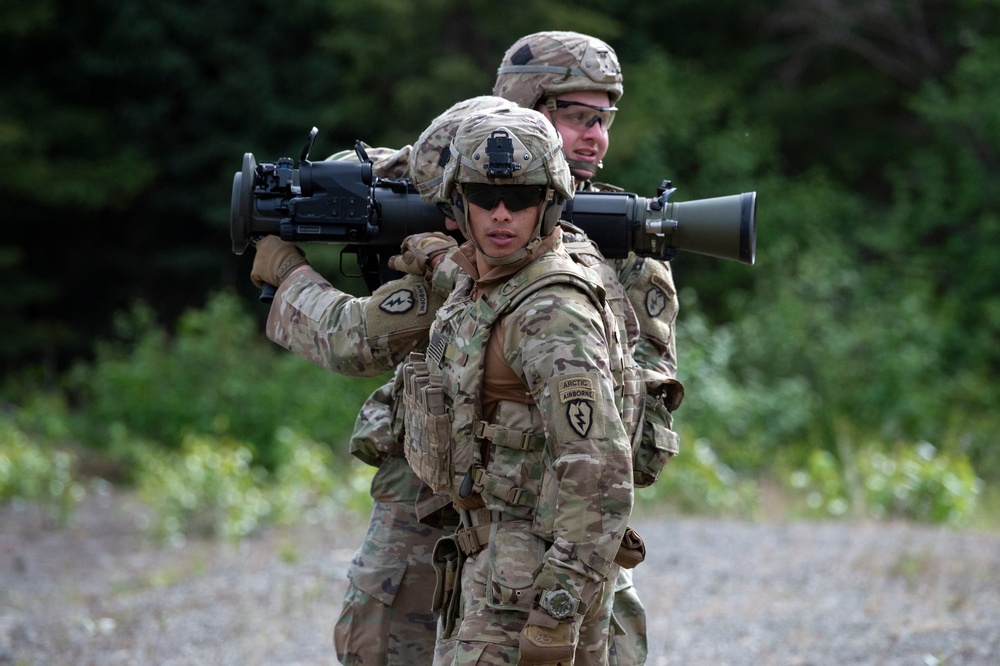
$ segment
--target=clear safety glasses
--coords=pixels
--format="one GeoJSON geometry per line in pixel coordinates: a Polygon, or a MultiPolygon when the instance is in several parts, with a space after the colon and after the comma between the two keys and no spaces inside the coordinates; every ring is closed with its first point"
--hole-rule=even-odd
{"type": "Polygon", "coordinates": [[[599,122],[603,131],[608,131],[614,120],[617,107],[603,107],[572,101],[561,100],[555,99],[556,108],[553,114],[554,124],[562,124],[570,126],[580,131],[584,131],[599,122]]]}

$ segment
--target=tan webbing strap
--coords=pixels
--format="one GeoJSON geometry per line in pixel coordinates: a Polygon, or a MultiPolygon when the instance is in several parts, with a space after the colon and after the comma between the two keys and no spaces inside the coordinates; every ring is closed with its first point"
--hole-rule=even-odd
{"type": "Polygon", "coordinates": [[[486,523],[473,527],[459,529],[456,533],[456,537],[459,547],[466,556],[471,556],[485,549],[489,542],[491,523],[486,523]]]}
{"type": "Polygon", "coordinates": [[[490,424],[480,420],[475,427],[475,436],[491,442],[495,445],[517,450],[539,450],[545,446],[545,434],[528,433],[517,430],[508,429],[496,424],[490,424]]]}

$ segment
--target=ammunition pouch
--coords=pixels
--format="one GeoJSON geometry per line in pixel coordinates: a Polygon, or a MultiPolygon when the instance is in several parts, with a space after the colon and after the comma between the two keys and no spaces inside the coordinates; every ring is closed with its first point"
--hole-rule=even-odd
{"type": "Polygon", "coordinates": [[[444,388],[440,376],[430,374],[422,353],[412,352],[402,370],[404,409],[404,453],[413,471],[436,493],[450,488],[452,479],[451,419],[445,404],[444,388]]]}
{"type": "Polygon", "coordinates": [[[679,451],[679,436],[671,429],[672,421],[670,411],[662,395],[651,395],[647,394],[641,436],[638,446],[633,450],[633,477],[637,487],[646,487],[652,485],[665,465],[679,451]]]}
{"type": "Polygon", "coordinates": [[[436,542],[432,555],[432,565],[436,574],[436,583],[432,600],[432,611],[439,614],[441,637],[446,638],[451,636],[455,629],[460,612],[461,596],[461,574],[466,557],[459,545],[457,535],[443,537],[436,542]]]}

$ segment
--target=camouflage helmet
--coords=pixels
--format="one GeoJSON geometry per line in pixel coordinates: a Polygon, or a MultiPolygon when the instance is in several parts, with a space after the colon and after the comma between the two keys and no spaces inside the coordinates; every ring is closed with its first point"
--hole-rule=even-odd
{"type": "MultiPolygon", "coordinates": [[[[375,175],[380,178],[397,180],[406,177],[408,173],[408,161],[412,151],[411,146],[407,145],[400,149],[396,149],[384,147],[371,147],[362,142],[362,146],[372,163],[372,170],[375,175]]],[[[336,161],[361,162],[355,149],[341,150],[328,157],[324,161],[336,161]]]]}
{"type": "Polygon", "coordinates": [[[502,259],[491,258],[483,252],[487,262],[497,265],[513,263],[530,254],[542,238],[551,234],[561,215],[564,201],[573,198],[574,180],[562,151],[562,139],[552,124],[541,114],[533,109],[514,107],[471,114],[462,121],[450,146],[451,157],[444,171],[441,193],[452,201],[459,227],[467,239],[473,240],[469,226],[469,203],[461,187],[464,183],[484,183],[498,185],[544,185],[545,189],[536,226],[526,247],[502,259]]]}
{"type": "Polygon", "coordinates": [[[607,92],[613,107],[623,94],[623,80],[616,52],[604,41],[581,33],[562,31],[545,31],[531,34],[519,39],[506,51],[498,70],[492,94],[507,99],[527,108],[535,108],[542,99],[564,93],[595,90],[607,92]]]}
{"type": "Polygon", "coordinates": [[[514,107],[514,103],[498,97],[488,96],[480,96],[458,102],[436,117],[421,134],[415,143],[409,155],[408,163],[409,177],[423,200],[445,205],[450,200],[441,193],[444,169],[450,156],[450,144],[461,121],[470,114],[480,111],[514,107]]]}

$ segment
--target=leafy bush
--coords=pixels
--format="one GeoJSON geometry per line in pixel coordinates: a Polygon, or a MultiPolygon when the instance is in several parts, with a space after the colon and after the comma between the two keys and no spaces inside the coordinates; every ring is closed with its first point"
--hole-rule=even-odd
{"type": "Polygon", "coordinates": [[[928,522],[964,525],[970,521],[976,509],[983,483],[975,475],[966,457],[941,454],[930,443],[922,442],[912,446],[900,447],[890,455],[871,446],[851,456],[849,465],[843,465],[828,451],[816,451],[810,456],[807,467],[791,473],[789,484],[805,496],[806,514],[814,516],[866,515],[872,518],[898,517],[928,522]]]}
{"type": "Polygon", "coordinates": [[[692,437],[682,436],[681,453],[675,462],[682,462],[691,452],[686,448],[689,441],[704,440],[712,442],[712,451],[728,465],[743,473],[755,474],[770,467],[780,445],[806,430],[814,409],[815,398],[807,384],[796,376],[739,379],[736,373],[746,361],[747,353],[734,327],[725,325],[712,326],[704,315],[698,311],[696,294],[688,290],[682,293],[682,302],[688,305],[678,326],[678,345],[681,367],[680,377],[686,388],[683,404],[675,415],[675,422],[692,437]]]}
{"type": "Polygon", "coordinates": [[[214,294],[203,310],[191,310],[182,316],[173,335],[157,325],[149,308],[140,304],[117,320],[118,341],[100,344],[95,362],[75,366],[66,382],[81,402],[79,436],[90,445],[103,449],[109,445],[113,428],[124,428],[130,437],[145,439],[173,450],[194,435],[229,437],[244,443],[255,462],[274,470],[290,452],[274,435],[280,427],[289,427],[336,446],[348,438],[361,405],[382,379],[346,378],[311,364],[269,342],[242,303],[233,294],[214,294]]]}
{"type": "Polygon", "coordinates": [[[154,535],[173,544],[182,544],[187,537],[219,537],[236,541],[268,525],[306,521],[316,523],[334,515],[346,507],[359,508],[365,503],[371,474],[354,476],[355,483],[343,483],[344,473],[335,469],[330,448],[282,428],[278,434],[282,445],[294,451],[287,461],[274,473],[254,464],[251,451],[245,444],[228,437],[219,438],[208,435],[188,435],[178,453],[149,449],[141,458],[138,488],[140,495],[156,512],[157,518],[153,531],[154,535]]]}
{"type": "MultiPolygon", "coordinates": [[[[1000,420],[992,406],[1000,396],[997,387],[982,375],[983,367],[993,367],[985,356],[971,364],[952,351],[956,303],[943,300],[915,275],[923,267],[881,258],[876,231],[866,232],[869,247],[831,235],[841,219],[868,218],[871,230],[879,229],[879,219],[818,175],[788,190],[769,207],[769,222],[779,233],[759,246],[767,249],[751,272],[757,284],[752,299],[734,293],[726,319],[704,309],[697,293],[680,276],[682,308],[677,330],[680,379],[688,389],[677,418],[710,442],[721,459],[741,473],[757,474],[773,467],[776,458],[794,457],[800,466],[815,449],[836,453],[838,434],[844,420],[876,442],[933,440],[948,455],[966,455],[978,474],[994,480],[1000,472],[997,457],[992,455],[1000,420]],[[809,225],[802,224],[802,211],[810,211],[809,225]],[[874,262],[865,251],[876,253],[874,262]]],[[[962,327],[970,335],[980,335],[976,325],[962,327]]]]}
{"type": "Polygon", "coordinates": [[[643,503],[667,504],[684,512],[712,515],[735,515],[748,518],[754,515],[758,502],[755,483],[741,478],[718,458],[707,440],[697,438],[690,447],[685,448],[671,460],[661,473],[655,484],[638,492],[637,501],[643,503]]]}
{"type": "Polygon", "coordinates": [[[236,540],[254,531],[272,513],[272,509],[258,487],[258,481],[251,466],[252,454],[247,447],[228,439],[219,440],[206,435],[190,435],[185,440],[178,456],[152,454],[144,460],[138,487],[140,495],[157,513],[156,535],[174,543],[182,542],[186,534],[205,536],[222,536],[236,540]]]}
{"type": "Polygon", "coordinates": [[[75,506],[85,494],[84,487],[74,479],[74,457],[67,452],[54,450],[35,441],[6,418],[0,418],[0,504],[22,500],[38,503],[60,524],[64,524],[70,517],[75,506]]]}

